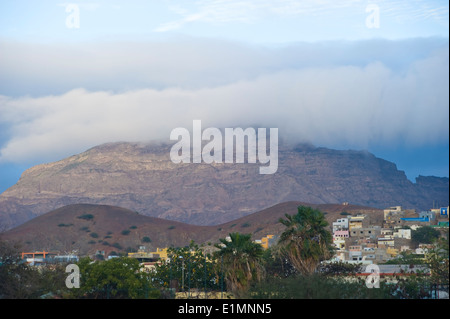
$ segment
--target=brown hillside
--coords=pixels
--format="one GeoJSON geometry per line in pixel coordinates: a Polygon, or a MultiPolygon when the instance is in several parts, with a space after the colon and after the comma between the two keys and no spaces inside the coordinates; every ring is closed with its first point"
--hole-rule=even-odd
{"type": "Polygon", "coordinates": [[[0,234],[0,239],[15,242],[20,242],[22,250],[32,251],[43,250],[62,253],[76,250],[79,255],[94,254],[97,250],[101,250],[108,254],[113,251],[120,253],[144,245],[147,249],[154,250],[158,248],[173,246],[178,247],[188,245],[191,240],[199,244],[214,244],[232,232],[251,233],[254,239],[259,239],[269,234],[279,235],[285,227],[277,221],[287,214],[294,215],[297,211],[297,207],[302,205],[314,207],[324,212],[329,223],[341,217],[340,213],[345,211],[351,214],[364,213],[369,214],[374,220],[382,218],[382,211],[361,206],[324,204],[314,205],[301,202],[292,201],[282,203],[227,223],[211,226],[199,226],[142,215],[124,208],[104,205],[80,204],[70,205],[60,208],[35,218],[11,230],[0,234]],[[143,237],[149,237],[152,242],[144,242],[143,237]]]}
{"type": "Polygon", "coordinates": [[[280,218],[285,218],[285,214],[293,215],[297,213],[298,206],[309,206],[318,209],[323,212],[331,228],[332,221],[344,217],[341,213],[346,212],[352,215],[360,214],[367,214],[371,219],[373,223],[381,224],[383,217],[383,210],[367,207],[355,205],[327,204],[313,204],[296,201],[291,201],[276,205],[266,209],[218,226],[223,229],[223,232],[227,234],[230,232],[242,232],[254,234],[254,238],[260,238],[269,234],[279,234],[284,230],[284,226],[279,221],[280,218]]]}
{"type": "Polygon", "coordinates": [[[62,252],[76,250],[81,255],[95,253],[96,250],[102,250],[108,253],[112,251],[123,252],[130,247],[134,249],[140,245],[145,245],[150,248],[163,247],[171,245],[178,246],[186,245],[191,238],[197,241],[202,241],[206,229],[202,226],[195,226],[173,221],[145,216],[123,208],[113,206],[84,204],[77,204],[63,207],[33,219],[11,230],[1,234],[2,239],[20,242],[24,250],[42,250],[62,252]],[[151,243],[142,241],[144,237],[150,237],[151,243]]]}

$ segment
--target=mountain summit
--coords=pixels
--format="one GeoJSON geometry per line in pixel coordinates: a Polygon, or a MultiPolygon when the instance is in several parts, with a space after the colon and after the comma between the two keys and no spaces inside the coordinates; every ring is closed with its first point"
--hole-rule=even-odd
{"type": "Polygon", "coordinates": [[[57,162],[35,166],[25,171],[17,184],[0,195],[0,231],[10,229],[44,213],[66,205],[84,203],[120,206],[144,215],[200,225],[212,225],[227,222],[282,202],[297,201],[319,204],[348,202],[352,204],[380,208],[396,205],[411,209],[429,209],[436,201],[440,205],[449,205],[449,178],[418,177],[415,184],[408,180],[404,172],[398,170],[395,164],[379,158],[365,151],[337,150],[314,147],[310,145],[284,146],[279,148],[279,158],[278,171],[271,175],[263,175],[258,172],[259,166],[250,164],[202,163],[173,163],[170,159],[170,144],[144,144],[123,142],[104,144],[57,162]]]}

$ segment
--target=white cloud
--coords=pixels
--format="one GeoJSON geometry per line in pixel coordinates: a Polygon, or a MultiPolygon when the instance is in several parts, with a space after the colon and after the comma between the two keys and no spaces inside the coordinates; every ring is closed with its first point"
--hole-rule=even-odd
{"type": "MultiPolygon", "coordinates": [[[[45,68],[55,75],[44,74],[40,67],[24,71],[27,78],[40,76],[45,87],[70,87],[73,83],[86,84],[84,88],[67,90],[63,93],[45,94],[38,96],[0,96],[0,124],[9,128],[10,139],[0,149],[0,161],[26,161],[31,159],[54,160],[76,153],[105,142],[122,141],[145,141],[157,139],[168,139],[171,130],[177,127],[191,128],[193,119],[200,119],[205,127],[278,127],[281,137],[295,142],[306,141],[325,146],[342,145],[365,147],[368,143],[424,145],[428,143],[448,141],[449,124],[448,67],[448,43],[409,57],[411,61],[406,63],[402,54],[393,59],[389,52],[399,52],[397,46],[385,45],[382,53],[371,52],[372,44],[352,43],[342,52],[338,44],[293,47],[277,50],[257,48],[247,48],[214,42],[209,44],[201,43],[201,48],[191,44],[169,46],[155,51],[156,46],[131,46],[144,50],[131,56],[119,46],[104,47],[102,53],[88,54],[71,64],[64,64],[60,61],[68,58],[65,52],[43,50],[37,58],[45,59],[45,68]],[[122,88],[117,90],[95,89],[95,84],[103,82],[122,88]],[[72,82],[71,76],[79,77],[79,82],[72,82]],[[147,84],[159,82],[156,89],[147,84]],[[133,82],[133,77],[142,77],[141,81],[133,82]],[[54,69],[54,65],[61,66],[60,73],[54,69]],[[167,55],[176,48],[176,56],[167,55]],[[66,71],[67,79],[61,76],[66,71]],[[46,57],[51,51],[55,55],[46,57]]],[[[415,44],[407,42],[400,45],[405,51],[428,42],[419,41],[415,44]]],[[[0,70],[16,73],[8,65],[0,63],[0,70]]]]}

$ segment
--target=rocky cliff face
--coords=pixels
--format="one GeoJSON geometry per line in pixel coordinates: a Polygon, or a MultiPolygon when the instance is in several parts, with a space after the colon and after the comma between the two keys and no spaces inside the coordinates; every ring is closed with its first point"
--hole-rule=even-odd
{"type": "Polygon", "coordinates": [[[12,228],[34,217],[65,205],[83,203],[113,205],[137,211],[145,215],[201,225],[210,225],[226,222],[285,201],[299,201],[319,204],[349,202],[353,204],[382,208],[393,205],[401,205],[407,208],[428,209],[437,201],[441,206],[449,204],[449,185],[448,178],[419,177],[416,183],[410,182],[402,171],[397,170],[396,165],[366,152],[354,151],[340,151],[304,145],[280,148],[278,171],[272,175],[259,175],[259,164],[203,164],[174,164],[170,159],[170,145],[149,145],[129,143],[114,143],[97,146],[85,152],[57,162],[35,166],[24,172],[18,183],[0,195],[0,231],[12,228]]]}

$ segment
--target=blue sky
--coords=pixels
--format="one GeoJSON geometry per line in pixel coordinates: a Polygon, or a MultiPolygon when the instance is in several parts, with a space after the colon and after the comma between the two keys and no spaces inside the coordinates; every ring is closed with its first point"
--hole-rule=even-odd
{"type": "Polygon", "coordinates": [[[45,0],[38,1],[18,0],[2,3],[0,12],[2,36],[15,39],[20,38],[32,41],[59,40],[67,41],[93,39],[104,37],[116,38],[122,36],[138,39],[158,37],[163,33],[174,33],[217,38],[225,38],[247,42],[285,43],[295,41],[341,40],[345,39],[358,40],[364,38],[380,37],[393,39],[414,37],[439,36],[448,36],[448,1],[397,0],[362,1],[358,0],[323,0],[319,1],[305,0],[301,1],[291,0],[206,0],[188,1],[184,0],[74,1],[69,2],[45,0]],[[65,22],[69,14],[65,10],[69,4],[77,4],[80,14],[80,28],[74,32],[66,27],[65,22]],[[379,27],[367,28],[366,21],[373,11],[374,7],[379,9],[379,27]]]}
{"type": "Polygon", "coordinates": [[[315,145],[341,149],[366,149],[378,156],[394,162],[412,180],[419,175],[448,176],[449,156],[448,127],[448,1],[273,0],[123,1],[17,1],[0,2],[0,193],[18,181],[23,170],[37,164],[53,161],[75,154],[101,143],[121,140],[142,141],[167,138],[174,127],[190,127],[193,119],[201,119],[205,125],[220,127],[255,126],[279,126],[281,138],[294,142],[311,142],[315,145]]]}

